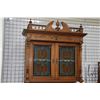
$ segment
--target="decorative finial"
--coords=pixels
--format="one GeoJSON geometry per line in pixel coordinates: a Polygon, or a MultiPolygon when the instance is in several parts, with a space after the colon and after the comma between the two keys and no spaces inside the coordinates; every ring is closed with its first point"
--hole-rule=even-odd
{"type": "Polygon", "coordinates": [[[59,21],[57,19],[56,26],[58,26],[54,29],[57,31],[61,30],[60,29],[59,25],[59,21]]]}
{"type": "Polygon", "coordinates": [[[31,18],[27,27],[27,29],[32,30],[32,23],[31,18]]]}
{"type": "Polygon", "coordinates": [[[56,26],[60,27],[59,26],[59,21],[57,19],[56,26]]]}
{"type": "Polygon", "coordinates": [[[82,32],[83,32],[83,28],[81,23],[80,26],[79,31],[82,32]]]}
{"type": "Polygon", "coordinates": [[[80,28],[82,28],[82,24],[80,24],[80,28]]]}
{"type": "Polygon", "coordinates": [[[31,18],[30,19],[29,23],[32,23],[31,18]]]}

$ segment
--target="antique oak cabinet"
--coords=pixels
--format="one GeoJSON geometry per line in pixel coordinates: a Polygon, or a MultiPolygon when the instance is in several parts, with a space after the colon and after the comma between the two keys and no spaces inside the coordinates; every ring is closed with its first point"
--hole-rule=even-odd
{"type": "Polygon", "coordinates": [[[83,38],[86,34],[82,32],[84,31],[81,24],[79,28],[70,27],[64,22],[60,22],[57,20],[56,22],[52,21],[51,21],[46,25],[39,25],[33,24],[31,20],[30,20],[28,25],[27,28],[28,29],[24,29],[22,34],[26,37],[25,46],[25,71],[24,82],[78,82],[76,81],[82,82],[81,69],[82,65],[81,67],[82,57],[81,58],[83,38]]]}

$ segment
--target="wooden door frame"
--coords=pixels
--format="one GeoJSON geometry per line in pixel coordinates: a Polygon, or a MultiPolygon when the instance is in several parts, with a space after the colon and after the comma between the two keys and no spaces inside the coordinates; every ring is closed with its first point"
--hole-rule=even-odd
{"type": "Polygon", "coordinates": [[[35,42],[33,41],[29,44],[31,45],[30,48],[30,58],[31,60],[29,66],[29,71],[30,75],[29,73],[30,82],[49,82],[53,80],[55,76],[54,74],[55,68],[54,70],[55,66],[54,68],[54,62],[53,64],[54,58],[52,58],[56,56],[54,56],[55,54],[53,48],[54,50],[54,43],[48,42],[35,42]],[[34,65],[33,67],[34,52],[33,47],[35,45],[50,45],[51,47],[51,52],[50,50],[51,54],[50,52],[51,56],[51,76],[33,76],[33,69],[34,65]]]}
{"type": "Polygon", "coordinates": [[[75,47],[75,76],[59,76],[59,63],[57,69],[58,70],[58,74],[56,75],[58,75],[58,79],[61,80],[67,80],[65,81],[69,80],[70,81],[71,80],[76,81],[78,79],[76,78],[80,76],[77,74],[79,69],[80,68],[78,62],[79,58],[78,51],[79,53],[78,49],[79,51],[78,47],[79,49],[79,44],[70,43],[72,44],[66,43],[60,43],[56,44],[58,45],[58,55],[57,59],[59,62],[59,47],[62,46],[67,46],[71,47],[71,46],[75,47]]]}

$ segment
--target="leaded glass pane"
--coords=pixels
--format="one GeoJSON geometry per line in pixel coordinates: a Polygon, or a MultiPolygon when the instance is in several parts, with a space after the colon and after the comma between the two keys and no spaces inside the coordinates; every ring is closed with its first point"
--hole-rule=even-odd
{"type": "Polygon", "coordinates": [[[60,50],[59,51],[60,55],[59,60],[59,72],[60,76],[74,76],[75,74],[75,47],[73,46],[60,46],[60,50]]]}
{"type": "Polygon", "coordinates": [[[33,75],[36,76],[49,76],[51,71],[51,46],[45,45],[35,45],[33,46],[34,52],[33,66],[33,75]]]}

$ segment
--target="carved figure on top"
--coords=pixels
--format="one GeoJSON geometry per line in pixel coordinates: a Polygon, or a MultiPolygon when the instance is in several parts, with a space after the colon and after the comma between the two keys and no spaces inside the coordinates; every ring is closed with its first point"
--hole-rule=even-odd
{"type": "Polygon", "coordinates": [[[59,21],[57,19],[56,26],[55,30],[58,31],[60,30],[59,21]]]}
{"type": "Polygon", "coordinates": [[[51,21],[47,24],[46,29],[46,31],[54,31],[54,28],[53,30],[52,26],[54,22],[55,21],[51,21]]]}

